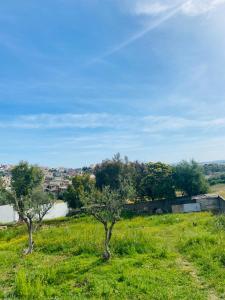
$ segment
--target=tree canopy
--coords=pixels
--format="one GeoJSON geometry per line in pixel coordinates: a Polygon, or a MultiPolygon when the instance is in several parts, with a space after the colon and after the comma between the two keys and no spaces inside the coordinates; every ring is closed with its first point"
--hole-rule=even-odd
{"type": "Polygon", "coordinates": [[[100,189],[104,187],[109,186],[111,189],[116,190],[120,188],[121,180],[121,178],[131,179],[130,176],[131,175],[130,170],[130,166],[127,157],[123,158],[122,159],[119,153],[118,153],[110,160],[106,160],[101,163],[96,165],[94,172],[96,180],[96,187],[100,189]]]}
{"type": "Polygon", "coordinates": [[[189,161],[191,162],[185,161],[183,161],[174,167],[174,175],[173,175],[176,188],[181,191],[186,195],[189,196],[193,196],[195,195],[207,193],[209,189],[208,183],[203,173],[203,169],[202,168],[198,163],[193,160],[189,161]]]}
{"type": "Polygon", "coordinates": [[[44,177],[44,175],[42,171],[39,167],[32,165],[30,165],[26,162],[21,161],[17,166],[15,166],[12,170],[12,177],[11,184],[13,191],[17,194],[15,195],[19,198],[29,195],[32,191],[35,188],[39,186],[43,183],[44,177]]]}
{"type": "Polygon", "coordinates": [[[90,192],[93,187],[94,187],[95,183],[94,179],[91,178],[90,175],[86,174],[84,175],[76,175],[76,176],[72,178],[72,184],[68,186],[68,187],[63,196],[63,199],[67,202],[69,207],[75,209],[80,208],[82,205],[82,198],[84,193],[90,192]]]}
{"type": "Polygon", "coordinates": [[[149,162],[146,166],[146,170],[144,176],[141,181],[140,184],[140,188],[142,196],[149,198],[153,200],[157,199],[161,199],[175,197],[175,191],[173,181],[172,171],[172,167],[166,164],[160,162],[154,163],[149,162]]]}

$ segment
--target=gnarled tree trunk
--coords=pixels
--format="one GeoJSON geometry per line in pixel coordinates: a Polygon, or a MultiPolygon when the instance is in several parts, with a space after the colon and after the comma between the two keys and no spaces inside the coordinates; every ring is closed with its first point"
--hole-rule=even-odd
{"type": "Polygon", "coordinates": [[[24,250],[24,253],[25,255],[30,254],[33,252],[33,244],[34,246],[33,239],[33,224],[32,220],[26,220],[26,222],[28,230],[28,248],[24,250]]]}
{"type": "Polygon", "coordinates": [[[111,258],[111,254],[109,246],[112,234],[113,227],[115,223],[116,222],[112,222],[110,226],[108,228],[108,224],[106,223],[104,224],[105,232],[105,241],[104,245],[105,247],[103,255],[103,259],[105,260],[109,260],[111,258]]]}

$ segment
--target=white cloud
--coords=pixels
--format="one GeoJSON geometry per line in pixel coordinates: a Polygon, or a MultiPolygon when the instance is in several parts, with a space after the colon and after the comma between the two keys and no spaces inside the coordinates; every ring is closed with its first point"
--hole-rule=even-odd
{"type": "Polygon", "coordinates": [[[157,15],[168,10],[169,6],[162,3],[158,2],[140,1],[137,1],[135,4],[134,10],[137,15],[147,14],[152,15],[157,15]]]}
{"type": "Polygon", "coordinates": [[[183,14],[189,16],[196,16],[204,14],[209,12],[215,9],[219,6],[225,3],[225,0],[184,0],[180,1],[168,0],[134,0],[133,2],[129,2],[130,8],[132,12],[138,15],[147,15],[152,16],[159,15],[163,13],[167,12],[177,6],[179,6],[179,11],[183,14]]]}
{"type": "Polygon", "coordinates": [[[158,134],[156,133],[165,134],[169,132],[178,133],[184,130],[209,130],[211,131],[225,128],[225,118],[191,118],[171,116],[154,116],[152,115],[141,117],[118,115],[103,113],[90,113],[86,114],[43,114],[20,116],[10,120],[0,122],[0,128],[7,128],[30,129],[58,129],[62,128],[93,129],[100,128],[104,130],[111,129],[118,132],[124,131],[125,132],[158,134]]]}
{"type": "Polygon", "coordinates": [[[178,132],[182,130],[194,129],[203,130],[209,129],[213,130],[216,129],[225,128],[225,118],[221,118],[201,119],[202,118],[196,119],[187,118],[168,116],[148,116],[144,118],[144,120],[145,125],[143,131],[152,133],[157,132],[164,132],[173,131],[178,132]]]}
{"type": "Polygon", "coordinates": [[[196,16],[201,15],[207,13],[216,8],[220,5],[225,3],[225,1],[223,0],[190,0],[188,1],[182,5],[181,11],[185,14],[189,16],[196,16]]]}
{"type": "Polygon", "coordinates": [[[129,38],[113,47],[101,55],[92,59],[88,65],[98,63],[105,63],[104,59],[116,53],[142,38],[143,37],[153,30],[157,28],[176,15],[180,14],[188,16],[196,16],[204,14],[211,11],[216,8],[223,4],[225,4],[225,0],[173,0],[123,0],[122,4],[125,4],[127,11],[138,16],[143,15],[156,17],[150,23],[141,30],[129,38]]]}
{"type": "Polygon", "coordinates": [[[112,117],[111,115],[103,113],[99,114],[98,113],[82,114],[72,114],[66,113],[68,114],[44,114],[30,115],[20,116],[10,121],[0,121],[0,127],[6,127],[30,129],[46,129],[69,128],[97,128],[107,126],[113,127],[117,127],[121,122],[120,117],[118,116],[112,117]]]}

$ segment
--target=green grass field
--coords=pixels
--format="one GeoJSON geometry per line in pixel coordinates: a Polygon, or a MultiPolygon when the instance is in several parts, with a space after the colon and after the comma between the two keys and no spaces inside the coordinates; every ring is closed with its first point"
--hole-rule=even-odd
{"type": "Polygon", "coordinates": [[[101,260],[103,228],[91,218],[85,217],[78,219],[71,218],[48,222],[44,226],[35,236],[36,252],[26,257],[21,254],[23,249],[26,245],[25,227],[19,226],[0,232],[0,299],[113,299],[178,299],[225,299],[225,218],[212,216],[208,213],[171,215],[140,217],[125,219],[116,224],[111,244],[113,255],[111,262],[105,262],[101,260]]]}

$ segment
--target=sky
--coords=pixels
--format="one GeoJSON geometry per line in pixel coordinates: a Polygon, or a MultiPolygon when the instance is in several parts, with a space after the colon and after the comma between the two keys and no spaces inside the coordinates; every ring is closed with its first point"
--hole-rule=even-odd
{"type": "Polygon", "coordinates": [[[47,0],[43,1],[23,0],[9,0],[0,2],[0,163],[14,164],[24,160],[44,166],[82,167],[111,157],[117,152],[128,156],[130,160],[176,162],[185,159],[194,159],[198,161],[225,160],[225,17],[225,0],[47,0]]]}

